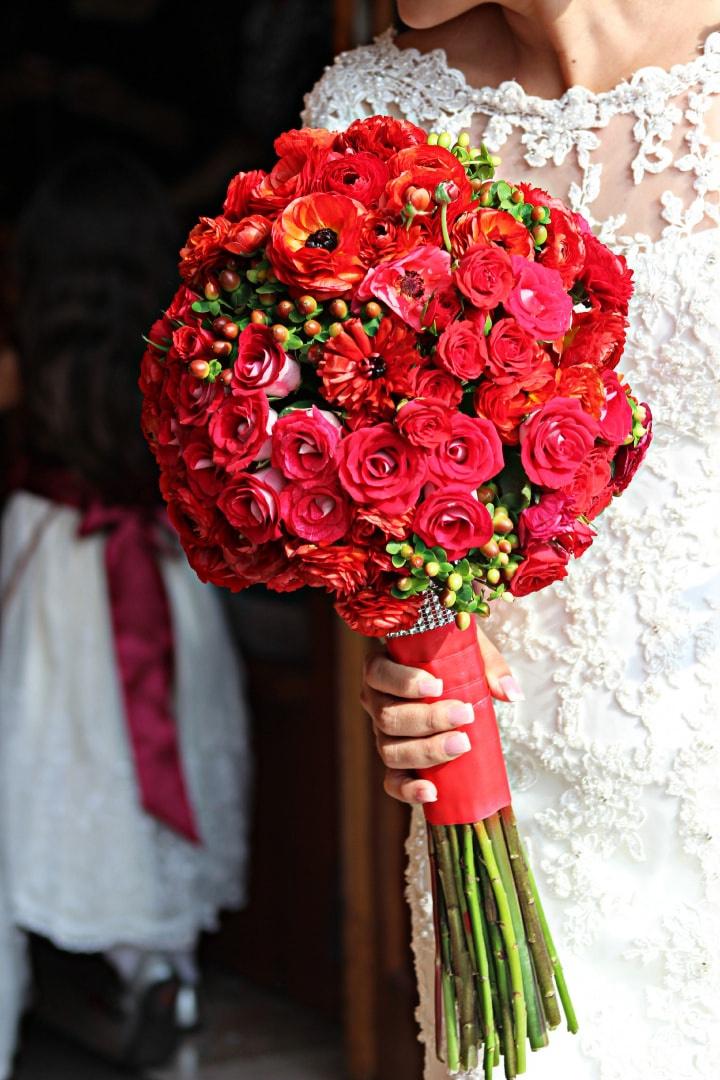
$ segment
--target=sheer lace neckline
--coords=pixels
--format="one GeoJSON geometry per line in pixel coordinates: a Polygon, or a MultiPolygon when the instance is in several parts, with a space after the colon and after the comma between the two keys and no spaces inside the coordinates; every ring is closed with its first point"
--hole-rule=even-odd
{"type": "Polygon", "coordinates": [[[667,98],[696,84],[708,72],[720,72],[720,31],[711,31],[700,45],[696,56],[667,68],[651,65],[640,68],[628,79],[607,90],[596,92],[580,84],[573,85],[556,98],[547,98],[527,93],[516,79],[505,80],[496,87],[486,86],[478,87],[471,84],[461,69],[450,65],[445,48],[438,47],[424,52],[414,47],[402,48],[396,42],[397,31],[391,27],[376,38],[376,43],[396,53],[407,55],[418,63],[440,64],[444,70],[458,82],[468,96],[477,99],[478,105],[497,113],[510,113],[517,115],[520,104],[527,115],[557,117],[558,108],[574,107],[580,104],[594,105],[603,125],[631,97],[635,100],[643,93],[652,94],[655,98],[664,91],[667,98]]]}

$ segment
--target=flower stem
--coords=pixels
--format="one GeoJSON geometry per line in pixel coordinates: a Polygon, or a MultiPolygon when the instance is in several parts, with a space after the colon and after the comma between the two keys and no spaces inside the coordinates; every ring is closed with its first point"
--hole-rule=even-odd
{"type": "Polygon", "coordinates": [[[528,942],[541,993],[541,1000],[546,1019],[552,1029],[560,1024],[560,1011],[553,976],[553,967],[542,930],[527,870],[522,854],[517,823],[511,806],[499,811],[505,835],[512,872],[514,876],[528,942]]]}
{"type": "Polygon", "coordinates": [[[448,227],[447,218],[447,212],[448,202],[441,202],[440,213],[441,230],[444,244],[448,252],[450,253],[452,248],[448,227]]]}
{"type": "Polygon", "coordinates": [[[511,988],[517,1073],[524,1073],[526,1065],[527,1015],[518,945],[515,935],[508,900],[499,871],[491,841],[484,822],[479,822],[474,826],[483,859],[490,881],[498,912],[498,922],[504,943],[511,988]]]}
{"type": "Polygon", "coordinates": [[[441,948],[443,961],[442,982],[442,995],[445,1021],[446,1043],[446,1064],[450,1072],[458,1072],[460,1065],[458,1049],[457,1026],[457,1015],[454,980],[450,955],[450,937],[445,907],[441,899],[439,905],[441,912],[439,920],[441,927],[441,948]]]}
{"type": "Polygon", "coordinates": [[[556,983],[568,1029],[572,1033],[577,1033],[579,1026],[567,986],[564,974],[540,898],[533,872],[530,866],[525,847],[521,840],[521,850],[542,932],[552,965],[556,983]]]}
{"type": "Polygon", "coordinates": [[[495,1026],[488,955],[486,950],[478,888],[478,880],[475,867],[473,829],[468,825],[463,825],[463,844],[466,899],[477,959],[477,980],[483,1026],[484,1046],[484,1068],[486,1080],[490,1080],[494,1068],[497,1033],[495,1026]]]}
{"type": "MultiPolygon", "coordinates": [[[[483,863],[479,861],[478,866],[483,889],[485,917],[485,924],[488,934],[489,954],[492,958],[492,969],[495,974],[497,986],[498,1007],[495,1014],[499,1021],[499,1033],[502,1044],[506,1080],[514,1080],[517,1072],[515,1047],[510,1000],[510,993],[506,955],[498,922],[498,911],[488,873],[483,863]]],[[[496,1056],[498,1064],[500,1047],[498,1042],[498,1052],[496,1056]]]]}

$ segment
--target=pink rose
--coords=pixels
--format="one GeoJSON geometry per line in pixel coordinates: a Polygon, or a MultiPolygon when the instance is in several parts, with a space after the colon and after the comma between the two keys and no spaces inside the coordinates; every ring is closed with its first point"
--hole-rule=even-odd
{"type": "Polygon", "coordinates": [[[469,417],[461,413],[453,413],[451,420],[451,436],[444,444],[436,448],[431,459],[430,470],[431,479],[438,475],[453,484],[476,488],[502,471],[504,465],[502,443],[492,422],[484,418],[469,417]]]}
{"type": "Polygon", "coordinates": [[[272,447],[272,464],[283,472],[289,479],[314,480],[327,469],[334,459],[335,451],[340,438],[340,425],[332,413],[313,406],[309,409],[297,409],[279,418],[273,430],[272,447]]]}
{"type": "Polygon", "coordinates": [[[523,596],[541,589],[567,576],[567,564],[569,560],[569,553],[562,547],[549,542],[533,541],[526,550],[524,560],[519,566],[511,581],[510,590],[515,596],[523,596]]]}
{"type": "Polygon", "coordinates": [[[462,381],[467,381],[479,378],[485,369],[488,359],[487,347],[482,328],[466,320],[460,320],[450,324],[440,337],[435,355],[435,362],[462,381]]]}
{"type": "Polygon", "coordinates": [[[281,536],[280,519],[280,493],[285,482],[279,471],[271,468],[265,468],[254,474],[240,474],[226,487],[218,499],[217,505],[231,526],[238,530],[241,535],[253,544],[264,544],[281,536]]]}
{"type": "Polygon", "coordinates": [[[534,338],[512,318],[502,318],[493,326],[488,339],[488,349],[489,353],[488,368],[494,382],[500,385],[507,385],[520,381],[525,381],[539,362],[538,354],[539,348],[534,338]]]}
{"type": "Polygon", "coordinates": [[[450,485],[432,494],[421,503],[417,510],[413,524],[413,530],[428,546],[439,546],[445,549],[449,560],[453,561],[466,556],[471,549],[480,548],[492,538],[493,526],[491,517],[485,506],[463,487],[450,485]]]}
{"type": "Polygon", "coordinates": [[[458,406],[462,400],[463,392],[461,383],[447,372],[435,367],[421,368],[417,367],[410,373],[413,394],[417,397],[435,399],[441,401],[449,408],[458,406]]]}
{"type": "Polygon", "coordinates": [[[576,557],[580,556],[592,542],[595,532],[577,518],[577,511],[569,494],[552,492],[543,496],[538,504],[528,507],[520,513],[518,521],[518,535],[521,553],[534,543],[543,541],[556,540],[576,557]]]}
{"type": "Polygon", "coordinates": [[[581,514],[592,520],[611,503],[613,492],[613,478],[610,464],[615,448],[601,444],[591,450],[581,464],[567,488],[567,492],[571,498],[577,514],[581,514]]]}
{"type": "MultiPolygon", "coordinates": [[[[487,312],[506,300],[514,282],[513,266],[510,257],[504,249],[494,244],[482,243],[471,246],[461,259],[456,274],[457,286],[475,307],[487,312]]],[[[523,257],[514,256],[521,264],[527,262],[523,257]]]]}
{"type": "Polygon", "coordinates": [[[512,266],[516,281],[505,302],[505,308],[516,320],[518,324],[536,339],[550,341],[563,336],[569,328],[572,320],[572,300],[564,288],[560,274],[557,270],[546,267],[537,262],[531,262],[520,256],[511,256],[512,266]]]}
{"type": "Polygon", "coordinates": [[[431,245],[413,249],[405,255],[370,269],[361,283],[356,295],[358,300],[363,301],[375,297],[383,302],[402,319],[415,330],[421,330],[426,306],[436,292],[443,292],[451,286],[450,257],[449,252],[431,245]]]}
{"type": "Polygon", "coordinates": [[[372,505],[388,514],[401,514],[415,505],[427,475],[427,454],[410,443],[388,422],[370,426],[358,428],[341,440],[337,452],[339,480],[342,486],[352,499],[361,505],[372,505]]]}
{"type": "Polygon", "coordinates": [[[413,445],[427,448],[438,447],[451,436],[451,414],[445,402],[429,399],[415,398],[401,407],[396,414],[396,424],[402,435],[413,445]]]}
{"type": "Polygon", "coordinates": [[[612,369],[606,369],[601,372],[605,393],[605,401],[598,419],[601,438],[609,443],[617,445],[621,444],[631,431],[633,424],[632,410],[625,391],[616,374],[612,369]]]}
{"type": "Polygon", "coordinates": [[[296,536],[315,543],[328,544],[343,538],[348,532],[351,522],[351,507],[333,476],[308,483],[300,481],[289,484],[281,493],[281,507],[282,517],[289,531],[296,536]]]}
{"type": "Polygon", "coordinates": [[[570,483],[584,460],[593,448],[598,432],[597,422],[585,412],[577,398],[554,398],[530,415],[520,428],[521,456],[523,467],[532,482],[549,489],[558,489],[570,483]]]}
{"type": "Polygon", "coordinates": [[[243,389],[263,389],[267,395],[281,397],[289,393],[299,385],[300,377],[299,365],[288,356],[280,344],[275,341],[270,327],[250,323],[240,334],[237,341],[237,356],[233,369],[233,384],[243,389]]]}
{"type": "Polygon", "coordinates": [[[210,421],[209,432],[213,447],[213,461],[232,474],[240,471],[253,461],[260,460],[270,455],[269,437],[277,414],[269,408],[267,397],[259,391],[245,393],[227,395],[210,421]]]}

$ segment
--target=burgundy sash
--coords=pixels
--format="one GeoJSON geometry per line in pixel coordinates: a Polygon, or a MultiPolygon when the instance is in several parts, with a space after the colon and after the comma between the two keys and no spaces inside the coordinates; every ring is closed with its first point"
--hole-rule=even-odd
{"type": "Polygon", "coordinates": [[[122,690],[128,732],[143,809],[191,841],[199,844],[200,840],[183,772],[172,701],[174,684],[174,644],[169,603],[157,556],[167,548],[163,533],[170,530],[164,510],[158,507],[110,504],[69,472],[59,469],[33,468],[25,474],[17,487],[81,511],[78,534],[81,538],[104,531],[106,537],[104,556],[116,659],[122,690]]]}

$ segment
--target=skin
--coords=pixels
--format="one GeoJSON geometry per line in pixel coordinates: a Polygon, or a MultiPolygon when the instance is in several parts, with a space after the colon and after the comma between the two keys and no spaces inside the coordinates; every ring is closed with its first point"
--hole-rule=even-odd
{"type": "MultiPolygon", "coordinates": [[[[720,0],[695,0],[688,6],[672,0],[537,0],[509,0],[500,4],[465,0],[398,0],[399,14],[410,30],[398,39],[398,45],[426,51],[444,48],[451,66],[462,70],[471,86],[495,86],[507,79],[517,79],[529,93],[548,98],[559,97],[569,86],[578,84],[598,92],[614,87],[640,67],[655,65],[666,68],[695,56],[699,44],[720,22],[720,0]]],[[[394,663],[381,651],[367,659],[360,700],[372,719],[378,751],[386,767],[385,790],[394,798],[411,803],[433,802],[437,794],[433,783],[415,778],[413,770],[454,759],[470,747],[455,727],[467,722],[460,702],[440,701],[428,706],[417,699],[442,695],[441,687],[428,688],[426,673],[394,663]]],[[[501,701],[521,701],[523,694],[501,654],[478,627],[479,639],[492,695],[501,701]]],[[[720,139],[720,108],[713,107],[706,118],[706,129],[711,138],[720,139]]]]}

